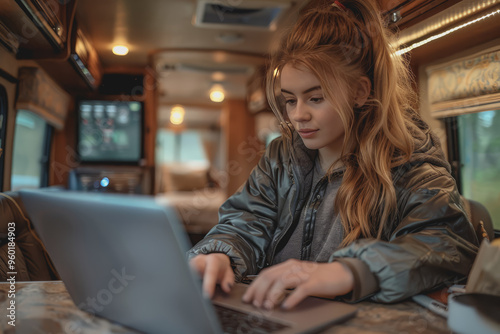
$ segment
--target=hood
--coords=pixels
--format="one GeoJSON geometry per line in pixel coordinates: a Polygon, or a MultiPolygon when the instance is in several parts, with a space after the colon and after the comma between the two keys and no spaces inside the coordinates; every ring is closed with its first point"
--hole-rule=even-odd
{"type": "Polygon", "coordinates": [[[446,158],[442,149],[439,138],[432,132],[428,125],[420,119],[416,119],[414,126],[410,128],[410,132],[413,136],[415,149],[410,159],[409,163],[412,165],[419,165],[425,163],[429,163],[438,167],[444,167],[451,174],[451,167],[446,158]]]}

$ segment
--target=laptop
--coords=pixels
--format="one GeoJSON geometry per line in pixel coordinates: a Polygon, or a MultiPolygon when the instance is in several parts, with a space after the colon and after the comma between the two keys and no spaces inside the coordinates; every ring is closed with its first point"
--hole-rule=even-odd
{"type": "Polygon", "coordinates": [[[212,301],[202,294],[202,279],[189,266],[185,255],[189,247],[188,238],[173,207],[156,204],[154,197],[95,193],[84,193],[56,190],[27,190],[19,192],[30,218],[48,251],[51,258],[76,306],[85,311],[146,333],[311,333],[345,320],[355,315],[357,308],[348,304],[319,298],[309,297],[295,308],[288,311],[279,310],[265,311],[242,302],[241,298],[248,285],[236,284],[229,295],[219,289],[212,301]],[[223,322],[227,322],[228,317],[235,321],[229,329],[223,329],[223,322]]]}

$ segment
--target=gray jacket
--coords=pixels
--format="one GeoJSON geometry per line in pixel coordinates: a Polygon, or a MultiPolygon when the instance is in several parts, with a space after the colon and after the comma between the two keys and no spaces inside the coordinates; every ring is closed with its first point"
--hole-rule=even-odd
{"type": "MultiPolygon", "coordinates": [[[[371,296],[373,301],[386,302],[395,302],[436,287],[445,282],[455,282],[468,274],[478,249],[478,240],[464,209],[448,164],[445,160],[438,141],[425,124],[421,123],[414,136],[417,149],[409,162],[393,170],[393,179],[397,196],[397,214],[386,226],[381,240],[370,238],[362,238],[341,249],[332,249],[332,254],[329,261],[341,261],[353,271],[355,287],[348,299],[355,301],[371,296]]],[[[248,274],[258,274],[260,270],[272,263],[277,250],[286,243],[298,221],[310,193],[316,151],[307,149],[298,135],[294,133],[291,140],[282,136],[272,142],[244,185],[222,205],[219,211],[219,224],[210,231],[207,236],[188,252],[189,258],[201,253],[221,252],[229,256],[238,280],[248,274]]]]}

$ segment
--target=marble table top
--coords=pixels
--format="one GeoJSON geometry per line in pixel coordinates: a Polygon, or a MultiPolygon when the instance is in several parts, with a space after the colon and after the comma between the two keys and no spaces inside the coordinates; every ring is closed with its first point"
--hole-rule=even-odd
{"type": "MultiPolygon", "coordinates": [[[[52,281],[50,282],[19,282],[15,284],[15,298],[9,297],[10,284],[4,282],[0,283],[0,333],[11,334],[17,333],[28,334],[34,333],[55,334],[63,333],[76,334],[139,333],[133,330],[92,315],[77,308],[70,297],[62,281],[52,281]],[[15,327],[9,325],[9,312],[8,308],[12,299],[15,299],[15,327]]],[[[410,301],[389,305],[366,302],[357,303],[358,313],[354,318],[325,330],[324,333],[339,334],[412,333],[452,333],[447,327],[445,319],[410,301]]]]}

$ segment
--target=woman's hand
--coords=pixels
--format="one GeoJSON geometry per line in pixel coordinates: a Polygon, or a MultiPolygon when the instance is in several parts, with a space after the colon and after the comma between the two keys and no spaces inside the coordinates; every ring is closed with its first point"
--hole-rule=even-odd
{"type": "Polygon", "coordinates": [[[264,269],[249,287],[243,297],[244,302],[251,303],[255,306],[260,308],[271,309],[280,304],[282,308],[289,309],[295,306],[308,296],[314,296],[331,298],[349,293],[353,289],[354,283],[354,279],[351,271],[345,266],[339,262],[325,263],[310,262],[291,259],[277,265],[264,269]],[[293,289],[294,289],[283,302],[286,294],[286,289],[293,289]]]}
{"type": "Polygon", "coordinates": [[[230,265],[230,259],[226,254],[218,253],[212,253],[210,254],[200,254],[191,259],[190,262],[191,267],[197,271],[203,279],[203,290],[211,299],[213,296],[216,284],[219,284],[224,292],[228,293],[230,292],[235,280],[234,273],[230,265]]]}

